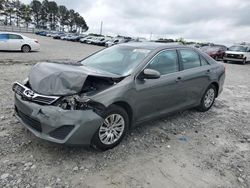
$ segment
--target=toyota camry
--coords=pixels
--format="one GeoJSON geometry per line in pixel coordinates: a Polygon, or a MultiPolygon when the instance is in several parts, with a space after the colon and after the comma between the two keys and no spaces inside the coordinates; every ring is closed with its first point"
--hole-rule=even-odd
{"type": "Polygon", "coordinates": [[[222,92],[225,76],[225,68],[223,64],[217,62],[204,53],[196,49],[179,45],[168,45],[160,43],[125,43],[102,50],[74,64],[63,64],[42,62],[37,64],[31,69],[27,79],[23,83],[15,82],[13,87],[15,102],[15,113],[20,122],[37,137],[60,144],[78,144],[91,145],[101,150],[106,150],[114,147],[119,144],[131,127],[170,113],[191,108],[195,108],[202,112],[209,110],[213,105],[216,98],[222,92]]]}

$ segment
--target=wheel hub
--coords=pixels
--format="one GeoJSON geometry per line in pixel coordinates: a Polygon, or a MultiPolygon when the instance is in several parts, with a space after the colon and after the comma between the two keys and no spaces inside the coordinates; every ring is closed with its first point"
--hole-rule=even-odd
{"type": "Polygon", "coordinates": [[[125,123],[124,119],[121,115],[117,114],[112,114],[105,118],[104,122],[100,128],[99,131],[99,135],[100,141],[104,144],[109,145],[114,143],[118,140],[119,140],[123,133],[125,127],[125,123]]]}

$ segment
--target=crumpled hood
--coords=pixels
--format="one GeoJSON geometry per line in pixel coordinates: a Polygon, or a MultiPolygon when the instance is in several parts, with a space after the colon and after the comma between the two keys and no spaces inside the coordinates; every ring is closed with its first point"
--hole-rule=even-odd
{"type": "Polygon", "coordinates": [[[78,93],[81,91],[85,81],[89,75],[94,76],[110,78],[119,78],[119,76],[111,73],[104,72],[77,64],[76,65],[72,65],[53,63],[48,63],[39,63],[32,67],[29,76],[29,83],[32,90],[40,94],[45,95],[54,95],[59,96],[66,95],[70,95],[78,93]]]}

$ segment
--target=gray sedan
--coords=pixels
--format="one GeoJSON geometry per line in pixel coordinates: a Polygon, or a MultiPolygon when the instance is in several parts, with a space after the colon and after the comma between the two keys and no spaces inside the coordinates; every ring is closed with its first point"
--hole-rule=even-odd
{"type": "Polygon", "coordinates": [[[119,144],[130,128],[138,124],[173,112],[195,107],[200,111],[205,112],[211,108],[216,98],[222,92],[225,76],[225,67],[205,54],[191,47],[173,46],[157,43],[127,43],[105,49],[90,56],[75,65],[50,63],[38,63],[32,68],[28,77],[22,84],[15,82],[12,89],[15,93],[15,108],[16,116],[23,125],[38,137],[43,139],[62,144],[86,144],[102,150],[106,150],[114,147],[119,144]]]}

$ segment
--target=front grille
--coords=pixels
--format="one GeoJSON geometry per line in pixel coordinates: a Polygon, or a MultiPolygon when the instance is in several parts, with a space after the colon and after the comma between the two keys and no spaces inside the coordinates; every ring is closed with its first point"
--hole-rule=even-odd
{"type": "Polygon", "coordinates": [[[72,125],[65,125],[61,127],[60,127],[53,131],[49,133],[50,136],[57,139],[61,140],[65,139],[66,136],[73,130],[74,126],[72,125]]]}
{"type": "Polygon", "coordinates": [[[52,104],[55,100],[55,98],[46,97],[42,96],[37,96],[33,98],[32,101],[45,104],[52,104]]]}
{"type": "Polygon", "coordinates": [[[22,95],[22,94],[25,90],[26,89],[17,84],[14,84],[13,87],[13,91],[15,91],[15,93],[19,94],[17,95],[22,95]]]}
{"type": "Polygon", "coordinates": [[[242,59],[243,57],[243,56],[239,54],[228,54],[225,56],[229,58],[242,59]]]}
{"type": "Polygon", "coordinates": [[[17,114],[22,120],[26,125],[34,129],[39,132],[42,132],[42,129],[40,121],[36,120],[25,114],[19,110],[18,110],[16,106],[15,109],[17,114]]]}
{"type": "Polygon", "coordinates": [[[53,96],[49,96],[37,94],[27,87],[20,84],[16,82],[16,83],[13,84],[13,90],[16,94],[20,95],[23,99],[35,102],[42,104],[50,105],[51,104],[55,102],[60,97],[53,96]]]}

